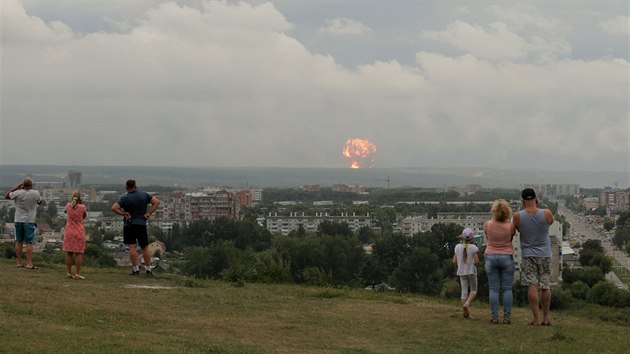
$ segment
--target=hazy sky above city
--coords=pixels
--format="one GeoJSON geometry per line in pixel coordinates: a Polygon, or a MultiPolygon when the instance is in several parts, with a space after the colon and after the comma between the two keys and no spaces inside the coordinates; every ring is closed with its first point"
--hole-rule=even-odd
{"type": "Polygon", "coordinates": [[[347,1],[192,1],[170,2],[146,1],[5,1],[0,2],[2,39],[1,70],[0,164],[64,164],[73,165],[347,167],[342,151],[347,138],[366,138],[375,145],[374,167],[465,167],[532,168],[550,170],[627,170],[629,162],[628,141],[629,124],[628,1],[601,2],[347,1]]]}

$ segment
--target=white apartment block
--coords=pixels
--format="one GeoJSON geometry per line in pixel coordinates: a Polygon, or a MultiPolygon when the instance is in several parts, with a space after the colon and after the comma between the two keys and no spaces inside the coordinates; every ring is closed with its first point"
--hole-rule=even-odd
{"type": "Polygon", "coordinates": [[[313,216],[302,213],[292,213],[288,216],[271,215],[271,212],[266,218],[266,227],[271,233],[287,235],[292,231],[298,230],[300,225],[308,232],[316,232],[320,223],[324,221],[329,221],[337,223],[347,223],[350,229],[354,232],[365,226],[371,227],[371,220],[369,214],[366,216],[349,215],[345,213],[339,216],[330,216],[326,213],[317,213],[313,216]]]}
{"type": "Polygon", "coordinates": [[[399,222],[401,233],[406,236],[412,236],[417,233],[429,231],[436,224],[447,224],[451,223],[460,225],[464,228],[470,228],[474,230],[475,234],[483,234],[484,226],[485,221],[490,219],[490,213],[438,213],[436,218],[428,218],[427,214],[418,215],[402,218],[399,222]]]}

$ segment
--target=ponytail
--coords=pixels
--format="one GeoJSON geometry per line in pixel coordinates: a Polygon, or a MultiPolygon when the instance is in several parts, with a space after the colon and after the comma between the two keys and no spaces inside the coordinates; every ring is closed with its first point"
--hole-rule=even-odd
{"type": "Polygon", "coordinates": [[[463,263],[466,264],[467,262],[467,247],[469,243],[468,241],[464,240],[463,242],[464,246],[463,255],[463,263]]]}

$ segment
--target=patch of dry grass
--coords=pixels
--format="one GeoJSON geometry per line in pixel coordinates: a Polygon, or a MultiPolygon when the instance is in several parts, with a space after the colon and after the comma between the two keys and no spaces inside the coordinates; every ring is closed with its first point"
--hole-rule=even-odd
{"type": "Polygon", "coordinates": [[[529,309],[515,308],[512,325],[491,325],[487,322],[488,312],[487,304],[477,303],[472,313],[480,320],[463,320],[457,299],[444,301],[413,295],[281,285],[247,284],[241,288],[224,282],[206,281],[189,282],[174,276],[158,276],[155,280],[127,275],[127,270],[85,269],[86,281],[65,279],[65,271],[59,266],[46,266],[34,271],[18,269],[9,260],[1,260],[0,268],[0,352],[86,352],[90,353],[117,352],[264,353],[327,352],[342,353],[497,352],[579,352],[616,353],[625,352],[629,344],[628,328],[567,313],[553,313],[553,327],[532,327],[527,325],[529,309]],[[129,288],[129,285],[158,285],[173,289],[129,288]],[[185,287],[180,284],[192,284],[198,287],[185,287]]]}

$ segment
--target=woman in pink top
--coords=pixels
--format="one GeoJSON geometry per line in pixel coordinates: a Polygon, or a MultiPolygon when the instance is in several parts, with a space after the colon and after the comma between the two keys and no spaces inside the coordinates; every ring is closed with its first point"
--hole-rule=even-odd
{"type": "Polygon", "coordinates": [[[83,254],[85,249],[86,241],[86,235],[83,221],[87,214],[87,208],[83,203],[79,191],[75,191],[72,196],[72,201],[66,205],[65,210],[68,216],[64,232],[63,252],[67,252],[66,258],[67,278],[85,279],[80,272],[83,254]],[[74,253],[76,256],[76,273],[73,275],[71,270],[74,253]]]}
{"type": "Polygon", "coordinates": [[[499,290],[503,291],[503,307],[504,305],[503,324],[511,324],[511,310],[513,301],[512,290],[513,278],[515,269],[513,255],[512,239],[515,232],[515,228],[511,221],[512,211],[508,202],[502,199],[498,199],[493,203],[491,211],[492,215],[492,219],[485,222],[484,227],[487,243],[485,253],[485,270],[488,276],[489,290],[489,298],[492,316],[490,322],[497,325],[499,322],[498,310],[499,306],[499,290]]]}

